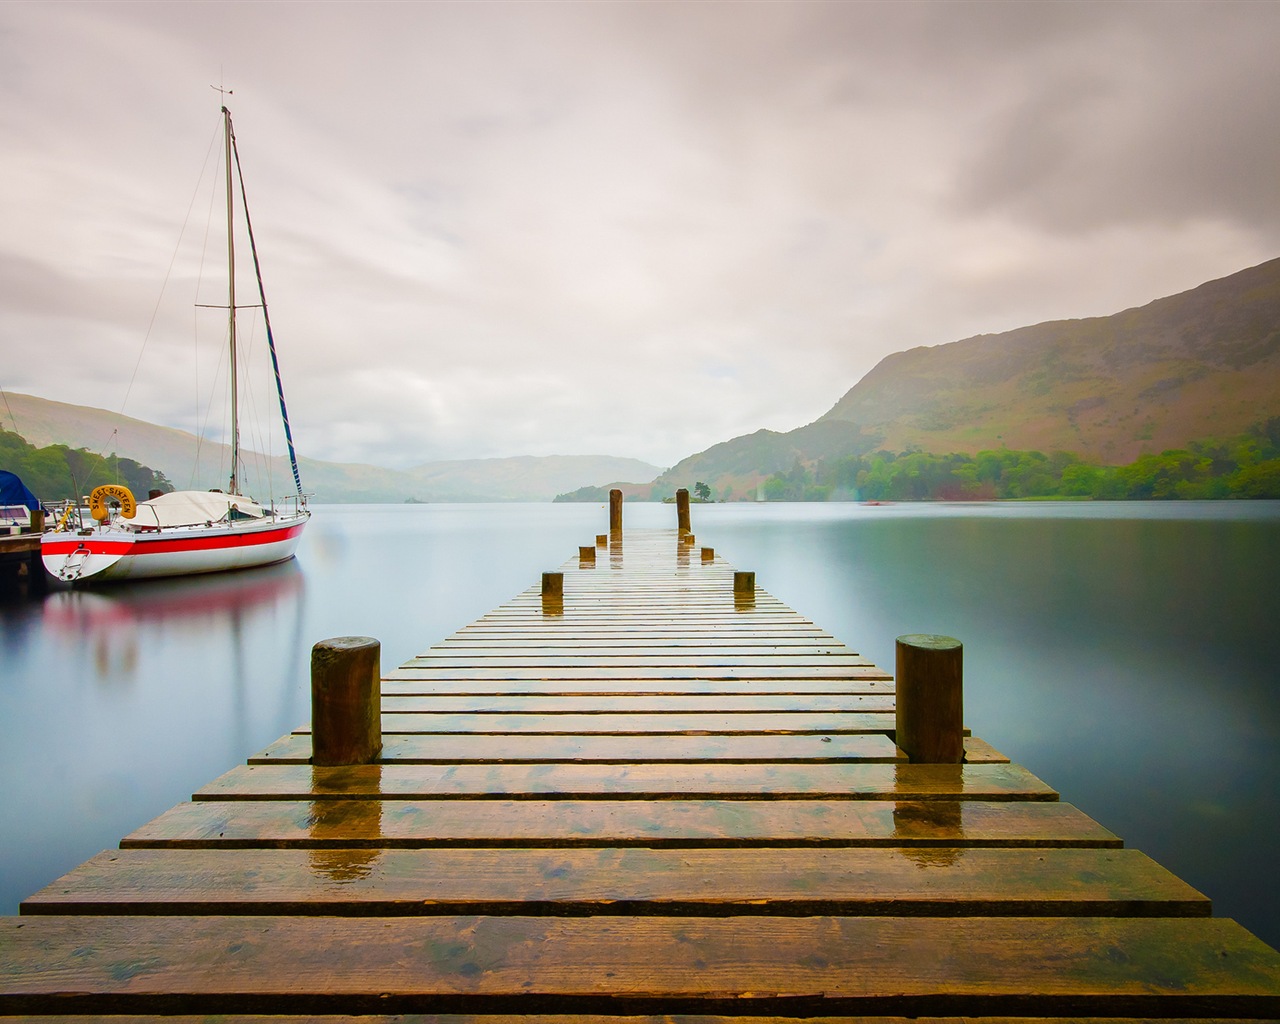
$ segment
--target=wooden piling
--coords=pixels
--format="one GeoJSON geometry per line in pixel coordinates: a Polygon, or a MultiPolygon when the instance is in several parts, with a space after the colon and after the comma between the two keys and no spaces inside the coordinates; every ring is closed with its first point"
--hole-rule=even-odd
{"type": "Polygon", "coordinates": [[[595,539],[597,548],[607,548],[608,544],[608,534],[598,534],[595,539]]]}
{"type": "Polygon", "coordinates": [[[735,595],[740,594],[754,594],[755,590],[755,575],[754,571],[734,571],[733,588],[735,595]]]}
{"type": "Polygon", "coordinates": [[[610,531],[620,533],[622,529],[622,513],[623,495],[620,489],[615,488],[610,490],[610,531]]]}
{"type": "Polygon", "coordinates": [[[596,547],[593,545],[579,546],[579,558],[580,564],[587,565],[594,565],[596,560],[596,547]]]}
{"type": "Polygon", "coordinates": [[[544,598],[562,598],[564,573],[559,571],[542,573],[541,593],[544,598]]]}
{"type": "Polygon", "coordinates": [[[376,762],[382,752],[380,680],[380,641],[369,637],[347,636],[320,641],[313,646],[311,659],[313,764],[325,766],[365,764],[376,762]]]}
{"type": "Polygon", "coordinates": [[[929,634],[898,636],[896,643],[896,742],[912,763],[935,764],[959,764],[964,759],[962,677],[962,643],[954,638],[929,634]]]}
{"type": "Polygon", "coordinates": [[[705,546],[701,548],[701,561],[704,563],[714,562],[714,548],[705,546]]]}
{"type": "Polygon", "coordinates": [[[687,489],[681,488],[676,491],[676,502],[679,534],[683,535],[691,532],[691,526],[689,506],[689,493],[687,489]]]}

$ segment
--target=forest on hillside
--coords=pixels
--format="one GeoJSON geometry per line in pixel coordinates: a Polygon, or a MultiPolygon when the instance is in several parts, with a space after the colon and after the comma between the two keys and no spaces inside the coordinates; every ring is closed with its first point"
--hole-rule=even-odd
{"type": "Polygon", "coordinates": [[[999,449],[968,454],[936,455],[914,450],[895,454],[887,451],[820,460],[808,467],[797,461],[790,471],[775,473],[762,483],[758,495],[766,500],[816,501],[835,500],[951,500],[1089,498],[1102,500],[1280,498],[1280,418],[1274,418],[1247,434],[1226,441],[1210,440],[1192,443],[1186,448],[1145,455],[1126,465],[1110,466],[1089,463],[1070,453],[999,449]]]}
{"type": "Polygon", "coordinates": [[[0,468],[15,473],[43,503],[83,497],[95,487],[105,484],[124,484],[141,500],[153,490],[173,491],[173,485],[164,474],[142,465],[133,460],[112,455],[97,455],[83,448],[73,449],[61,444],[36,448],[15,432],[0,430],[0,468]]]}

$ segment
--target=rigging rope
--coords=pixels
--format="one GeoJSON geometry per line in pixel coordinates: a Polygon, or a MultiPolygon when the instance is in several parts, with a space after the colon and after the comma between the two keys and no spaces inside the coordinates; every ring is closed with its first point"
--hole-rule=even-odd
{"type": "MultiPolygon", "coordinates": [[[[289,456],[297,493],[301,498],[302,492],[299,468],[288,415],[275,344],[271,327],[258,255],[248,208],[247,198],[233,125],[230,134],[241,193],[242,204],[261,304],[266,332],[289,456]]],[[[226,115],[230,123],[230,115],[228,111],[226,115]]]]}

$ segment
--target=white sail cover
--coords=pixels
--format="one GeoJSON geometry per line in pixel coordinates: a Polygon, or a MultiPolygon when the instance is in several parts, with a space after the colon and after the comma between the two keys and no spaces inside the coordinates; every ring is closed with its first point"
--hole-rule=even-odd
{"type": "Polygon", "coordinates": [[[133,525],[143,527],[172,527],[200,525],[233,519],[264,518],[264,512],[260,505],[249,498],[224,493],[203,491],[175,491],[138,503],[133,525]]]}

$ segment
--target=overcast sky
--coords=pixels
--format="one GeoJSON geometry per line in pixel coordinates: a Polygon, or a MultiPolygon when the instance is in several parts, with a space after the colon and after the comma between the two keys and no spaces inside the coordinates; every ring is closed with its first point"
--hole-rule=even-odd
{"type": "MultiPolygon", "coordinates": [[[[711,444],[764,426],[784,431],[814,420],[888,353],[1057,318],[1110,314],[1280,256],[1280,3],[299,3],[24,3],[0,3],[0,387],[191,429],[206,429],[220,335],[189,290],[209,222],[210,193],[196,191],[218,127],[218,83],[235,91],[230,98],[296,437],[304,455],[406,468],[436,458],[609,453],[668,465],[711,444]],[[196,374],[191,358],[196,324],[213,350],[196,374]]],[[[199,301],[216,304],[221,254],[208,249],[199,301]]]]}

